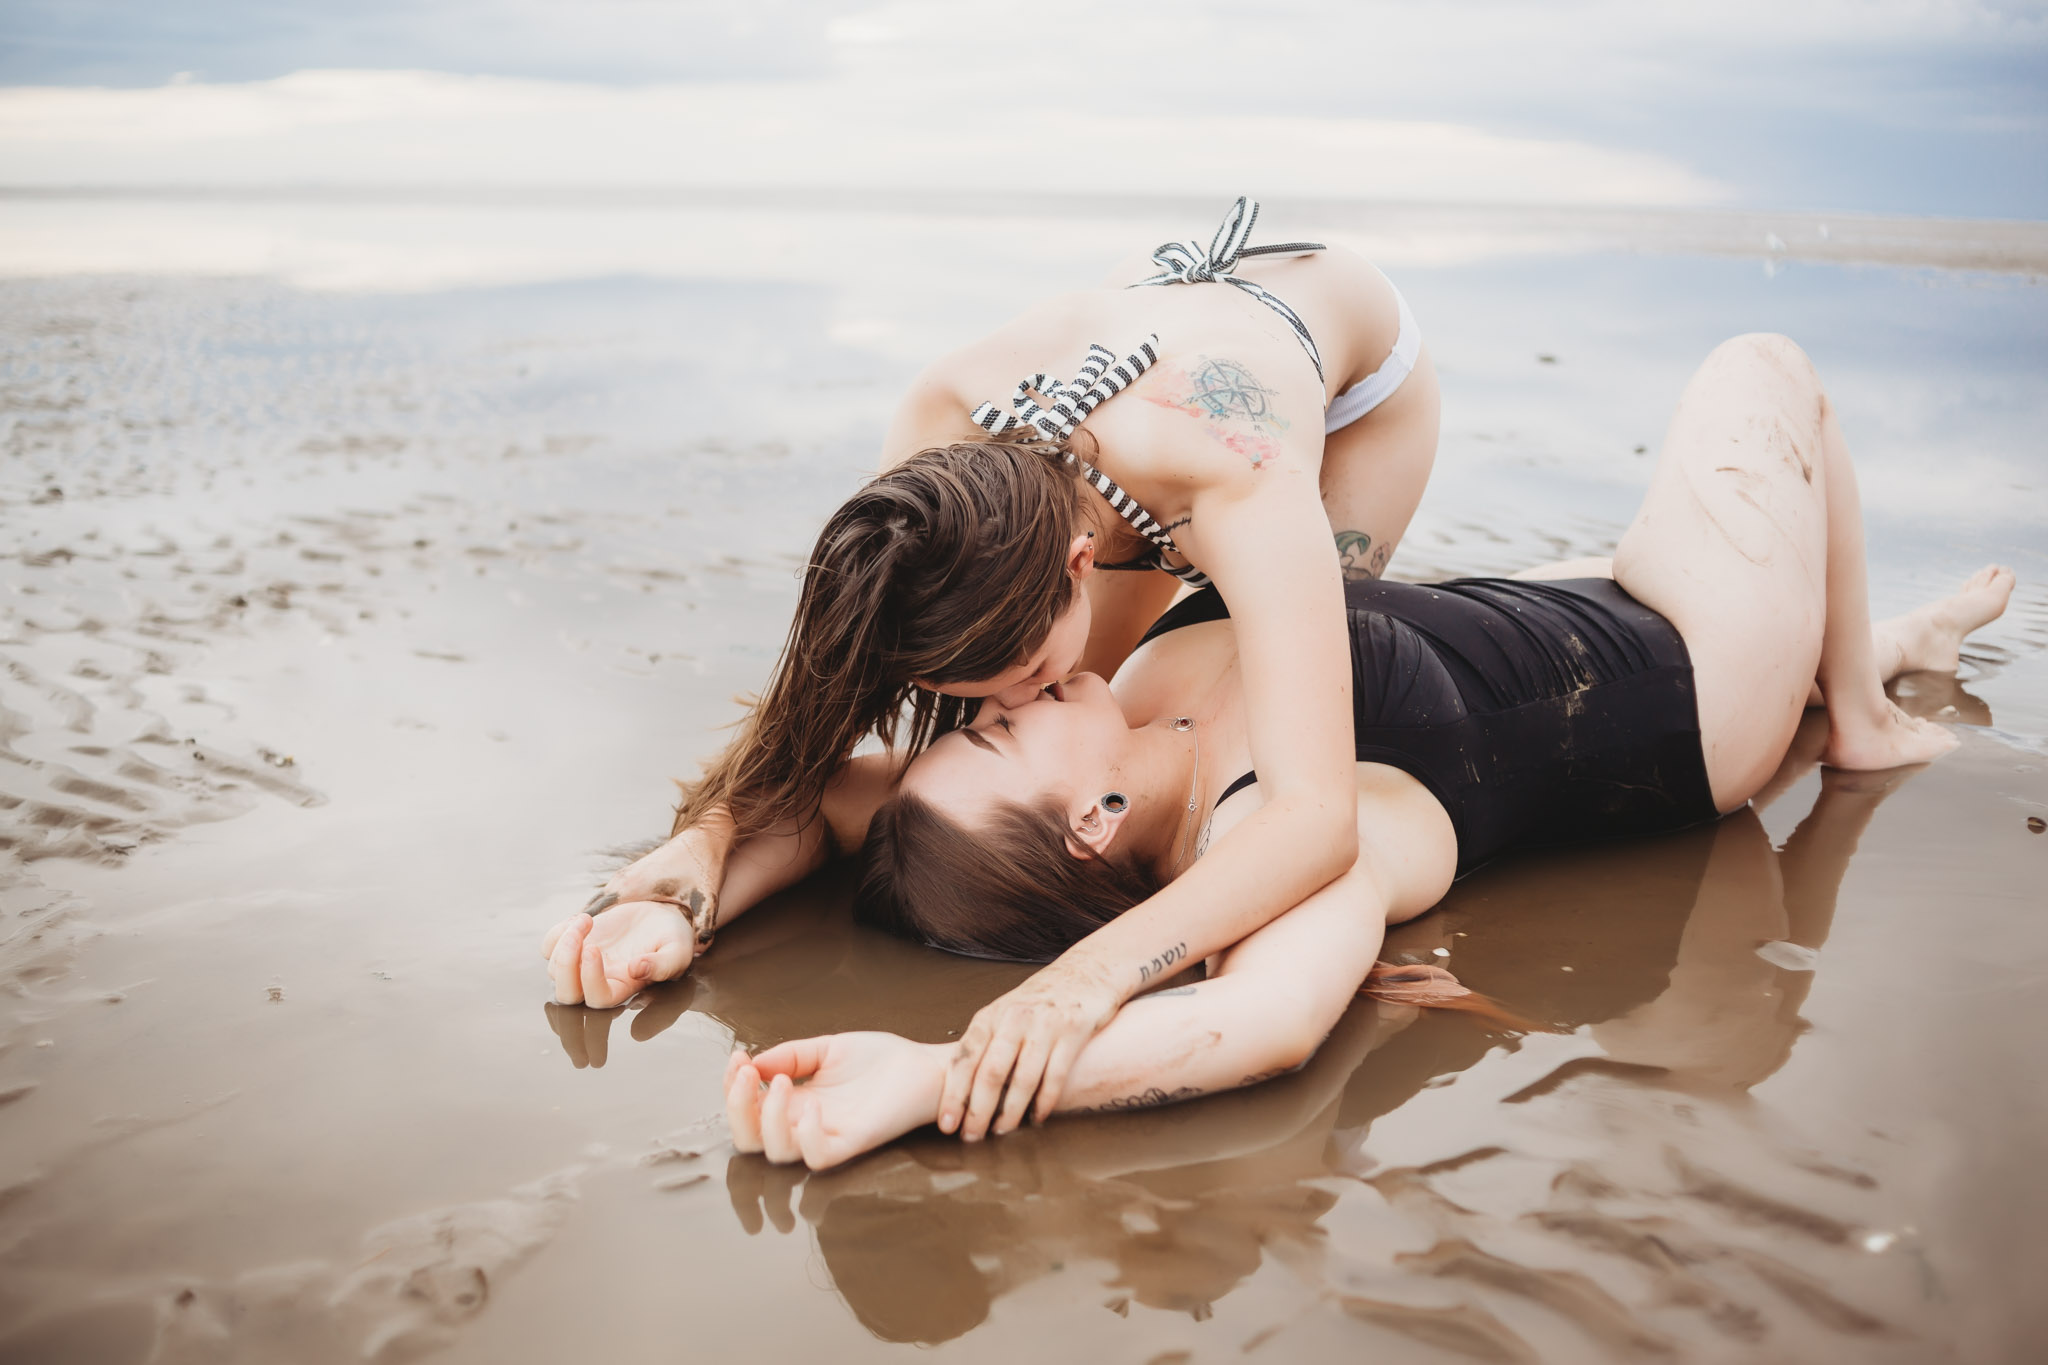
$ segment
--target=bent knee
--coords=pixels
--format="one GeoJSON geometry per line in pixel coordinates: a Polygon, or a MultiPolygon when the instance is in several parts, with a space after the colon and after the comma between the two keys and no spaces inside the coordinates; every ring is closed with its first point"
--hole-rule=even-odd
{"type": "Polygon", "coordinates": [[[1757,332],[1738,335],[1720,343],[1708,357],[1711,364],[1763,370],[1782,380],[1804,387],[1819,388],[1818,374],[1810,358],[1799,345],[1788,336],[1778,333],[1757,332]]]}

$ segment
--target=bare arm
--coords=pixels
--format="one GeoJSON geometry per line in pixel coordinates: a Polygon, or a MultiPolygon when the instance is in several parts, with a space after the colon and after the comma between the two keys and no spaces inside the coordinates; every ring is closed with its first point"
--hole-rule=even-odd
{"type": "Polygon", "coordinates": [[[978,1137],[996,1117],[998,1100],[1007,1091],[1006,1121],[1014,1122],[1035,1094],[1039,1118],[1058,1107],[1064,1075],[1088,1037],[1107,1023],[1122,1002],[1177,964],[1201,959],[1242,940],[1350,867],[1356,855],[1352,781],[1350,669],[1340,571],[1319,498],[1311,457],[1263,436],[1255,465],[1234,446],[1216,450],[1195,417],[1172,411],[1149,420],[1159,445],[1193,436],[1206,448],[1172,453],[1200,480],[1179,538],[1230,602],[1238,639],[1250,746],[1268,798],[1266,807],[1221,841],[1186,875],[1084,940],[1031,980],[978,1015],[963,1038],[948,1083],[940,1127],[978,1137]]]}
{"type": "Polygon", "coordinates": [[[900,776],[900,766],[889,753],[859,755],[843,764],[824,794],[821,817],[798,828],[793,822],[733,844],[716,819],[685,830],[614,877],[589,913],[574,914],[553,927],[542,945],[559,1004],[585,1003],[600,1008],[620,1004],[646,986],[685,972],[699,949],[690,919],[672,900],[697,900],[699,919],[708,914],[721,925],[819,869],[833,855],[858,849],[875,810],[886,800],[900,776]]]}
{"type": "MultiPolygon", "coordinates": [[[[1360,846],[1351,868],[1224,953],[1215,975],[1199,983],[1132,999],[1083,1050],[1057,1108],[1062,1112],[1140,1108],[1246,1084],[1304,1064],[1350,1003],[1378,956],[1386,925],[1410,918],[1441,900],[1456,869],[1456,844],[1447,813],[1413,778],[1380,765],[1356,765],[1353,810],[1360,846]]],[[[1271,802],[1236,819],[1239,831],[1273,808],[1271,802]]]]}
{"type": "MultiPolygon", "coordinates": [[[[1374,963],[1388,923],[1411,917],[1441,898],[1455,868],[1455,840],[1447,814],[1414,780],[1389,769],[1361,765],[1357,806],[1361,825],[1372,814],[1366,846],[1347,872],[1235,947],[1212,979],[1133,999],[1081,1050],[1058,1108],[1063,1112],[1111,1112],[1144,1109],[1255,1083],[1304,1064],[1343,1014],[1374,963]]],[[[931,1121],[938,1111],[950,1044],[917,1044],[885,1034],[846,1034],[785,1044],[750,1060],[737,1053],[728,1073],[728,1109],[737,1144],[778,1161],[804,1160],[816,1169],[831,1166],[931,1121]]]]}
{"type": "Polygon", "coordinates": [[[943,360],[927,368],[916,377],[898,405],[883,441],[881,467],[885,471],[917,452],[956,441],[971,440],[984,434],[966,417],[973,404],[966,402],[943,377],[943,372],[951,367],[948,360],[943,360]]]}
{"type": "Polygon", "coordinates": [[[799,830],[787,825],[741,842],[734,850],[726,868],[720,908],[729,919],[810,875],[835,856],[849,856],[861,846],[874,813],[891,795],[900,779],[902,765],[888,752],[858,755],[843,764],[825,791],[821,818],[799,830]]]}

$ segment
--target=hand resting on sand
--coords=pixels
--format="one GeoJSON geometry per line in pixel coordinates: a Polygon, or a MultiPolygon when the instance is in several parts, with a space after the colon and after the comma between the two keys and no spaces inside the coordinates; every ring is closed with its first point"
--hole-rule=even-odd
{"type": "Polygon", "coordinates": [[[543,947],[559,1004],[585,1003],[600,1009],[623,1003],[642,987],[682,974],[701,948],[689,916],[673,901],[700,905],[700,922],[715,926],[730,840],[718,831],[694,827],[683,831],[611,876],[585,909],[558,922],[545,936],[543,947]]]}
{"type": "Polygon", "coordinates": [[[613,905],[595,916],[577,912],[550,930],[543,946],[558,1004],[583,1004],[602,1009],[622,1004],[646,986],[675,977],[687,969],[695,954],[695,932],[683,910],[666,902],[636,901],[613,905]]]}
{"type": "Polygon", "coordinates": [[[761,1153],[778,1165],[800,1161],[815,1171],[829,1168],[934,1121],[952,1047],[947,1044],[921,1044],[890,1033],[858,1032],[787,1042],[750,1058],[744,1050],[735,1050],[726,1067],[727,1113],[736,1149],[746,1153],[761,1153]]]}

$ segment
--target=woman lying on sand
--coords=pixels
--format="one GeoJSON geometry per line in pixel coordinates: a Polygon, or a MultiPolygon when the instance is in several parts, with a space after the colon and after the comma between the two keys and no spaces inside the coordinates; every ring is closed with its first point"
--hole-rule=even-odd
{"type": "Polygon", "coordinates": [[[963,1089],[985,1039],[1018,1066],[1011,1082],[1030,1091],[1050,1053],[1022,1047],[1027,1032],[1064,1036],[1058,1065],[1135,989],[1134,945],[1185,924],[1222,943],[1244,937],[1342,872],[1354,855],[1346,749],[1351,717],[1342,644],[1345,577],[1376,578],[1411,517],[1433,461],[1439,416],[1435,377],[1410,310],[1383,276],[1358,256],[1308,243],[1248,247],[1258,207],[1241,199],[1208,248],[1171,242],[1121,280],[1138,284],[1061,296],[941,361],[920,377],[889,431],[887,455],[901,461],[840,509],[819,537],[783,660],[737,740],[686,795],[670,842],[614,877],[591,907],[613,906],[600,920],[571,917],[546,940],[558,1001],[610,1005],[684,970],[723,916],[861,843],[870,811],[910,755],[970,718],[979,699],[1016,707],[1082,667],[1111,673],[1182,582],[1216,584],[1232,604],[1247,653],[1245,744],[1263,774],[1264,809],[1235,827],[1193,874],[1132,913],[1126,942],[1088,943],[984,1013],[959,1078],[963,1089]],[[764,841],[737,887],[725,863],[733,846],[764,841]],[[859,819],[820,821],[832,783],[859,819]],[[851,759],[869,733],[893,753],[851,759]],[[1071,383],[1030,371],[1080,362],[1071,383]]]}
{"type": "MultiPolygon", "coordinates": [[[[1375,961],[1385,927],[1431,908],[1459,873],[1514,846],[1670,830],[1742,807],[1781,763],[1816,679],[1828,711],[1827,763],[1866,770],[1932,760],[1957,742],[1944,728],[1907,717],[1883,693],[1884,676],[1907,668],[1955,668],[1960,639],[2004,610],[2013,575],[1988,567],[1947,600],[1871,631],[1855,477],[1834,414],[1805,355],[1783,337],[1743,336],[1717,348],[1685,389],[1646,499],[1603,578],[1348,584],[1347,661],[1308,681],[1330,692],[1350,680],[1357,760],[1350,775],[1356,851],[1342,873],[1254,932],[1226,937],[1213,916],[1153,917],[1124,944],[1145,987],[1215,957],[1204,980],[1133,999],[1065,1065],[1040,1063],[1042,1087],[1002,1089],[1008,1058],[993,1052],[964,1107],[946,1089],[958,1048],[873,1033],[832,1035],[732,1058],[727,1105],[737,1145],[824,1168],[925,1124],[964,1117],[969,1138],[1054,1112],[1140,1108],[1249,1084],[1303,1064],[1344,1011],[1375,961]]],[[[988,703],[970,728],[939,738],[906,772],[897,796],[873,815],[858,906],[864,915],[951,950],[1029,957],[1125,927],[1119,912],[1181,876],[1265,800],[1251,735],[1262,721],[1248,683],[1258,661],[1249,635],[1210,592],[1185,600],[1159,620],[1110,685],[1088,674],[1025,704],[988,703]]],[[[1257,894],[1233,867],[1225,893],[1257,894]]]]}

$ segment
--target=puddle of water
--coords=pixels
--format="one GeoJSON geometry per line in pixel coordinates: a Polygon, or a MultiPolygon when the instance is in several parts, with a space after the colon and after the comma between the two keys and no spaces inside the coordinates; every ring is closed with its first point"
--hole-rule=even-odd
{"type": "MultiPolygon", "coordinates": [[[[920,219],[921,285],[899,293],[815,267],[832,242],[880,232],[873,216],[781,213],[770,250],[736,231],[744,212],[676,209],[707,248],[685,272],[585,273],[452,288],[315,292],[256,277],[49,274],[0,282],[0,794],[0,980],[0,1345],[19,1358],[300,1360],[818,1350],[860,1360],[918,1341],[958,1355],[1225,1356],[1582,1360],[1594,1354],[1873,1360],[2000,1359],[2045,1328],[2028,1279],[2041,1103],[2029,1083],[2048,945],[2037,912],[2048,806],[2048,544],[2043,543],[2048,322],[2022,277],[1587,250],[1390,261],[1439,358],[1447,404],[1439,473],[1394,571],[1485,572],[1606,548],[1621,528],[1678,385],[1714,340],[1761,327],[1799,336],[1829,377],[1864,475],[1878,610],[1898,609],[1997,557],[2022,575],[2014,610],[1973,645],[1960,680],[1906,679],[1904,704],[1975,728],[1956,757],[1905,778],[1822,776],[1796,753],[1762,809],[1668,839],[1524,859],[1484,872],[1388,941],[1563,1032],[1520,1039],[1361,1004],[1299,1075],[1154,1114],[1072,1120],[971,1149],[927,1134],[820,1177],[731,1156],[717,1114],[724,1052],[836,1028],[885,1027],[941,1039],[1017,975],[854,931],[830,877],[735,925],[693,977],[612,1012],[549,1006],[536,939],[626,845],[661,829],[673,788],[778,648],[810,531],[866,468],[893,399],[921,359],[1129,248],[1120,211],[1055,223],[920,219]],[[992,272],[975,253],[991,236],[1033,246],[992,272]]],[[[320,241],[362,246],[362,220],[334,210],[320,241]]],[[[621,230],[599,214],[561,217],[600,244],[621,230]]]]}

